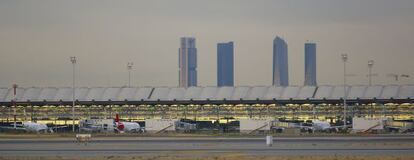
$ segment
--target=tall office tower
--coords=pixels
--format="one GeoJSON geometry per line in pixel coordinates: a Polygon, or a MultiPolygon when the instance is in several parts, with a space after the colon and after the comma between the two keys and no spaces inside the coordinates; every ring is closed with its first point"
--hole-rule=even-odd
{"type": "Polygon", "coordinates": [[[186,87],[197,86],[197,50],[195,46],[195,38],[191,37],[182,37],[180,40],[181,42],[179,50],[179,87],[186,87]]]}
{"type": "Polygon", "coordinates": [[[275,86],[288,86],[289,84],[288,71],[288,50],[287,43],[281,38],[277,36],[274,40],[273,43],[273,79],[272,84],[275,86]]]}
{"type": "Polygon", "coordinates": [[[233,42],[229,42],[227,43],[218,43],[217,46],[217,86],[234,86],[234,51],[233,42]]]}
{"type": "Polygon", "coordinates": [[[304,85],[311,86],[315,86],[317,85],[316,78],[316,44],[314,43],[305,43],[305,78],[304,85]]]}

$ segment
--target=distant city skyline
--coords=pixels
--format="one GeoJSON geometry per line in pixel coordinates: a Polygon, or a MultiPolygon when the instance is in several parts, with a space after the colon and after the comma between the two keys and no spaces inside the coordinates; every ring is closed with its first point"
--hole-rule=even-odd
{"type": "Polygon", "coordinates": [[[289,80],[288,59],[288,46],[285,40],[277,36],[276,36],[274,40],[273,41],[273,68],[272,66],[273,72],[273,76],[272,85],[277,86],[289,86],[289,80]]]}
{"type": "Polygon", "coordinates": [[[196,39],[193,37],[183,37],[181,38],[180,38],[179,59],[179,81],[178,86],[181,87],[186,87],[197,86],[197,58],[196,39]]]}
{"type": "Polygon", "coordinates": [[[289,85],[303,85],[305,78],[305,67],[304,44],[309,40],[317,44],[317,85],[342,85],[343,79],[341,53],[349,54],[347,73],[355,75],[347,78],[348,85],[363,85],[368,83],[368,60],[375,60],[372,72],[379,75],[372,78],[373,85],[382,84],[414,84],[414,47],[413,43],[414,31],[414,0],[330,0],[297,0],[293,1],[279,0],[230,0],[222,1],[216,0],[204,1],[182,0],[145,0],[133,1],[81,0],[59,1],[52,0],[32,1],[21,1],[5,0],[0,2],[0,87],[10,87],[15,83],[22,87],[72,86],[72,65],[68,57],[76,56],[76,86],[126,86],[128,82],[128,71],[124,64],[132,61],[134,65],[131,71],[131,86],[178,86],[178,58],[179,38],[183,36],[197,37],[197,86],[217,86],[217,42],[235,42],[234,72],[234,86],[267,86],[272,84],[272,56],[274,35],[278,35],[288,42],[289,57],[288,61],[289,75],[289,85]],[[411,75],[396,79],[388,74],[411,75]]]}
{"type": "Polygon", "coordinates": [[[312,43],[308,42],[304,44],[305,67],[305,76],[304,85],[311,86],[316,86],[317,84],[317,70],[316,63],[317,65],[316,58],[316,43],[312,43]]]}
{"type": "Polygon", "coordinates": [[[226,43],[218,43],[217,46],[217,86],[234,86],[234,46],[233,42],[228,42],[226,43]]]}

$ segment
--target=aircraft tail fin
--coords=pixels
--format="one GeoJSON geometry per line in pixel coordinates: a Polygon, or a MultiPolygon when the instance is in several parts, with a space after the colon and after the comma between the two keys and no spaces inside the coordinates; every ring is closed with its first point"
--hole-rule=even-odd
{"type": "Polygon", "coordinates": [[[119,115],[117,113],[116,116],[115,122],[119,122],[119,115]]]}

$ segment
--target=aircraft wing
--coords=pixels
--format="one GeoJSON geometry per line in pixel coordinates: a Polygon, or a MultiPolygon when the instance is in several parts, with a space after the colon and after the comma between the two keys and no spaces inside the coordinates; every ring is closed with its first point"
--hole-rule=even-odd
{"type": "Polygon", "coordinates": [[[67,128],[69,126],[57,126],[53,127],[49,127],[49,128],[56,129],[67,128]]]}
{"type": "Polygon", "coordinates": [[[341,129],[345,127],[347,128],[351,127],[351,125],[347,125],[343,126],[345,125],[342,125],[338,126],[332,126],[329,128],[337,129],[341,129]]]}
{"type": "Polygon", "coordinates": [[[309,130],[313,130],[315,128],[311,126],[299,126],[301,130],[302,129],[309,130]]]}
{"type": "Polygon", "coordinates": [[[48,127],[48,128],[50,131],[51,132],[57,131],[59,129],[66,128],[69,126],[56,126],[54,127],[48,127]]]}
{"type": "Polygon", "coordinates": [[[19,126],[18,125],[15,129],[13,126],[0,126],[0,129],[12,130],[16,130],[14,129],[18,130],[22,130],[27,131],[27,129],[23,127],[19,126]]]}

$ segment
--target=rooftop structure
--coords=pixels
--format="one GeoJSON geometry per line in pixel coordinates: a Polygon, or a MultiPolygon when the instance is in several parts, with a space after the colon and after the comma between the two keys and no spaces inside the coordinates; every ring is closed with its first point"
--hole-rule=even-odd
{"type": "MultiPolygon", "coordinates": [[[[339,104],[344,96],[343,86],[334,86],[326,85],[324,86],[248,86],[226,87],[142,87],[138,88],[116,87],[84,87],[76,88],[75,97],[77,104],[175,104],[224,104],[228,103],[241,104],[241,103],[252,104],[305,104],[303,103],[318,104],[326,103],[333,104],[339,104]]],[[[356,103],[362,104],[367,103],[414,103],[414,85],[374,85],[370,86],[364,85],[347,86],[347,103],[351,104],[356,103]]],[[[71,104],[72,96],[72,88],[64,87],[57,88],[53,87],[31,87],[29,88],[18,88],[16,98],[19,105],[42,105],[71,104]]],[[[11,106],[13,98],[13,88],[0,88],[0,106],[11,106]]]]}

